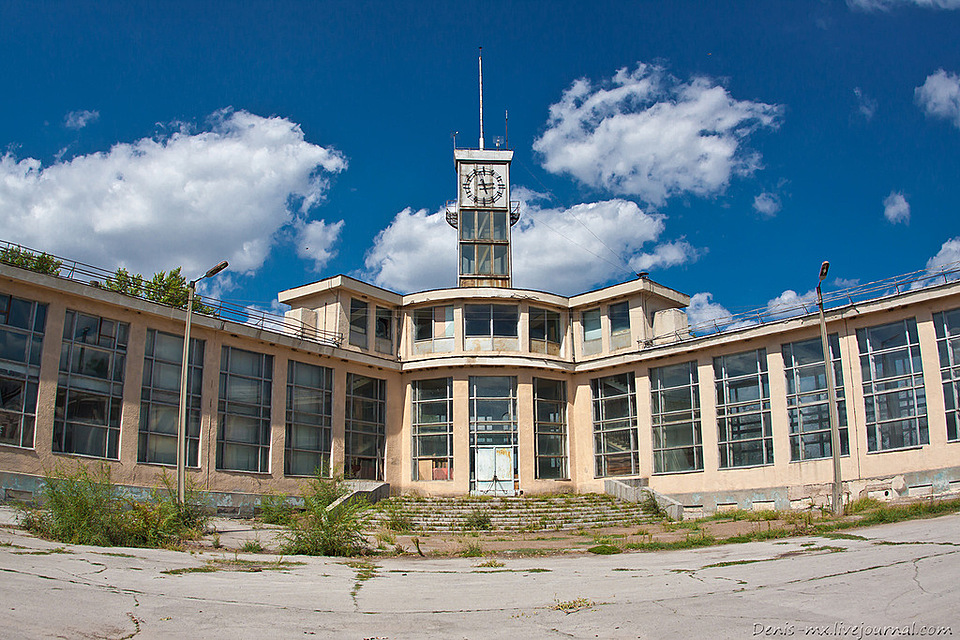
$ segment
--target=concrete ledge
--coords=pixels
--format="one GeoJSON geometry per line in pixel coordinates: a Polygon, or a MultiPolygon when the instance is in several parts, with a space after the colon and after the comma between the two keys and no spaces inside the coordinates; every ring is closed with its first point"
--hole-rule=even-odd
{"type": "Polygon", "coordinates": [[[650,499],[654,500],[658,507],[664,511],[669,518],[679,521],[683,520],[684,506],[679,502],[646,486],[647,481],[643,479],[634,479],[624,480],[606,479],[604,483],[604,492],[617,498],[628,502],[641,503],[650,499]]]}

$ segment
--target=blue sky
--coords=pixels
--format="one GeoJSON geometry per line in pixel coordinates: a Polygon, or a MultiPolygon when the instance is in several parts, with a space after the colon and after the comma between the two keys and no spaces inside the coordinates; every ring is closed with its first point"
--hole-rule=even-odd
{"type": "Polygon", "coordinates": [[[344,272],[401,292],[456,285],[456,238],[442,220],[443,204],[456,196],[452,131],[460,147],[477,145],[477,50],[483,46],[486,139],[502,136],[508,110],[514,198],[523,200],[524,216],[515,231],[515,286],[570,294],[631,278],[641,268],[662,284],[695,296],[694,315],[751,309],[811,295],[821,260],[832,261],[828,290],[960,260],[960,0],[863,0],[811,2],[396,2],[7,2],[0,3],[0,147],[0,238],[113,269],[119,265],[148,274],[179,265],[196,275],[225,257],[232,267],[206,290],[230,300],[276,309],[276,292],[344,272]]]}

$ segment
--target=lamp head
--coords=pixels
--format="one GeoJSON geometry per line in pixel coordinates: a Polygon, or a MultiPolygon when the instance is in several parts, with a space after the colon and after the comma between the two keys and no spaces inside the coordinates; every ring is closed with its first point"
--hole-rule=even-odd
{"type": "Polygon", "coordinates": [[[830,265],[829,261],[824,261],[821,266],[819,274],[819,281],[822,282],[826,278],[830,265]]]}
{"type": "Polygon", "coordinates": [[[203,278],[211,277],[217,274],[222,271],[228,267],[228,263],[225,259],[213,267],[204,274],[203,278]]]}

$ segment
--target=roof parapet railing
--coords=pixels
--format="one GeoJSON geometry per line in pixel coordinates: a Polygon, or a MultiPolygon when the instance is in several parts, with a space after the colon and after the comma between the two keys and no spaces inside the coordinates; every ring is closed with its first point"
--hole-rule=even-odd
{"type": "MultiPolygon", "coordinates": [[[[320,344],[341,347],[343,340],[341,334],[316,328],[297,320],[263,310],[253,306],[244,306],[208,296],[197,295],[195,299],[200,303],[194,310],[195,314],[238,323],[320,344]]],[[[118,274],[99,267],[6,241],[0,239],[0,262],[11,266],[23,268],[105,290],[113,290],[106,284],[118,274]],[[18,264],[16,258],[25,256],[26,263],[42,255],[51,258],[52,262],[45,263],[42,270],[18,264]]],[[[151,282],[143,281],[137,293],[114,291],[121,295],[125,295],[170,308],[183,308],[151,299],[151,282]]]]}

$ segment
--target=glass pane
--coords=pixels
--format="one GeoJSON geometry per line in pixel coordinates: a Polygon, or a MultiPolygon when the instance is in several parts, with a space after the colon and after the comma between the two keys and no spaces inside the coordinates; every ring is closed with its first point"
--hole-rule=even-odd
{"type": "Polygon", "coordinates": [[[472,240],[476,239],[476,220],[475,211],[466,209],[468,210],[460,210],[460,238],[464,240],[472,240]]]}
{"type": "Polygon", "coordinates": [[[508,245],[502,244],[493,245],[493,266],[492,273],[496,275],[508,275],[509,271],[509,256],[508,245]]]}
{"type": "Polygon", "coordinates": [[[414,310],[414,322],[415,340],[427,340],[433,338],[433,320],[434,308],[426,308],[424,309],[418,309],[414,310]]]}
{"type": "Polygon", "coordinates": [[[416,398],[419,400],[448,398],[449,379],[445,378],[431,380],[423,380],[415,382],[416,398]]]}
{"type": "Polygon", "coordinates": [[[629,309],[629,302],[623,302],[621,303],[613,304],[609,306],[609,313],[612,333],[629,332],[630,328],[629,309]]]}
{"type": "Polygon", "coordinates": [[[178,363],[182,362],[183,350],[183,339],[184,338],[157,331],[154,344],[154,355],[156,358],[178,363]]]}
{"type": "Polygon", "coordinates": [[[583,311],[582,317],[583,321],[584,337],[585,341],[597,340],[601,339],[601,332],[600,309],[583,311]]]}
{"type": "Polygon", "coordinates": [[[493,231],[492,234],[492,239],[497,240],[507,240],[507,212],[503,211],[492,212],[493,231]]]}
{"type": "Polygon", "coordinates": [[[465,305],[464,313],[465,329],[465,334],[469,337],[490,336],[492,331],[491,324],[491,305],[465,305]]]}
{"type": "Polygon", "coordinates": [[[493,335],[503,337],[517,337],[519,313],[518,307],[510,305],[492,305],[493,327],[493,335]]]}

